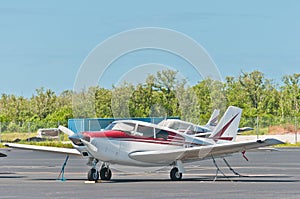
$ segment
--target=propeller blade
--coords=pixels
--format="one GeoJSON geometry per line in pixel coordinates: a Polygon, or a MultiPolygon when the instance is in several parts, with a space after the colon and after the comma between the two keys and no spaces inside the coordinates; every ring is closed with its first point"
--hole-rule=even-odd
{"type": "Polygon", "coordinates": [[[58,129],[69,136],[71,136],[75,134],[73,131],[65,127],[60,125],[58,128],[58,129]]]}

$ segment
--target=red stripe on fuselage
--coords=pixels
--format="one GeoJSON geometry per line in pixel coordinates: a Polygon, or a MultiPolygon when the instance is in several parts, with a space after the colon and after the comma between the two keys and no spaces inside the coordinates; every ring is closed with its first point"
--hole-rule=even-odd
{"type": "Polygon", "coordinates": [[[107,130],[109,131],[93,132],[83,132],[82,134],[91,138],[109,138],[113,139],[124,138],[129,138],[137,140],[156,140],[160,141],[177,142],[183,142],[185,141],[184,137],[173,132],[168,132],[168,136],[166,139],[162,138],[158,138],[150,137],[139,136],[131,135],[125,132],[121,131],[111,130],[107,130]]]}
{"type": "Polygon", "coordinates": [[[91,138],[126,138],[135,137],[133,136],[132,136],[121,131],[115,131],[111,130],[109,131],[92,132],[83,132],[82,134],[91,138]]]}
{"type": "Polygon", "coordinates": [[[146,137],[138,136],[134,136],[124,132],[120,131],[112,130],[107,130],[109,131],[93,132],[83,132],[82,134],[91,138],[103,138],[114,139],[119,141],[130,142],[138,142],[154,144],[161,144],[165,145],[182,146],[189,144],[187,145],[196,146],[202,146],[202,144],[199,144],[190,142],[186,142],[184,137],[173,132],[168,132],[169,134],[167,139],[161,138],[146,137]]]}
{"type": "Polygon", "coordinates": [[[215,140],[223,140],[232,141],[233,139],[233,137],[219,137],[217,138],[212,138],[215,140]]]}

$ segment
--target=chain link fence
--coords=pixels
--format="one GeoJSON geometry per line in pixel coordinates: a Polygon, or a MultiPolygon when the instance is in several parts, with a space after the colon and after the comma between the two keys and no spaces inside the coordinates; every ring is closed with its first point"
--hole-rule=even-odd
{"type": "MultiPolygon", "coordinates": [[[[255,129],[252,131],[241,133],[247,135],[264,135],[269,134],[273,135],[294,134],[295,139],[295,143],[298,142],[298,136],[296,135],[300,133],[300,117],[284,117],[286,118],[278,117],[255,117],[251,118],[242,118],[240,123],[240,127],[251,127],[255,129]]],[[[51,129],[55,130],[58,126],[62,124],[66,124],[66,122],[59,121],[55,122],[45,122],[39,121],[41,122],[0,122],[0,141],[7,141],[3,139],[11,134],[19,134],[25,136],[26,134],[28,138],[32,137],[39,136],[41,129],[51,129]]],[[[56,136],[58,140],[64,140],[63,135],[60,135],[58,131],[58,136],[56,136]]]]}

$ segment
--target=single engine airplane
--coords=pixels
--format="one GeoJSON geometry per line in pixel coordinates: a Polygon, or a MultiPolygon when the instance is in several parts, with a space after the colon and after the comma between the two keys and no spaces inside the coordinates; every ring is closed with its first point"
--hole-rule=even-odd
{"type": "Polygon", "coordinates": [[[51,147],[45,147],[8,143],[5,146],[26,149],[30,149],[80,155],[89,157],[88,163],[91,167],[88,173],[88,180],[93,181],[98,180],[99,176],[103,180],[110,180],[112,175],[110,167],[114,164],[133,166],[149,167],[154,166],[172,166],[170,173],[171,180],[181,180],[184,172],[184,163],[189,162],[207,159],[222,158],[233,153],[242,152],[243,154],[248,150],[283,143],[276,139],[270,139],[249,141],[235,142],[236,135],[242,112],[241,108],[230,106],[225,113],[209,137],[205,138],[197,137],[166,127],[150,123],[132,120],[120,120],[112,122],[104,131],[75,133],[66,127],[59,126],[60,130],[68,135],[73,145],[74,149],[67,149],[51,147]],[[101,160],[102,164],[98,172],[97,163],[101,160]]]}
{"type": "MultiPolygon", "coordinates": [[[[166,119],[160,122],[158,125],[169,128],[174,129],[180,132],[184,133],[197,137],[202,137],[206,138],[210,136],[212,133],[218,122],[218,119],[220,111],[219,109],[215,109],[212,114],[206,125],[201,125],[193,124],[193,123],[177,119],[166,119]]],[[[253,130],[253,128],[249,127],[244,127],[236,129],[239,135],[242,132],[253,130]]]]}
{"type": "Polygon", "coordinates": [[[218,118],[220,111],[219,109],[215,109],[212,114],[210,118],[205,126],[193,124],[193,123],[177,119],[166,119],[157,124],[160,126],[167,127],[178,131],[184,133],[198,137],[208,137],[216,126],[218,121],[218,118]]]}

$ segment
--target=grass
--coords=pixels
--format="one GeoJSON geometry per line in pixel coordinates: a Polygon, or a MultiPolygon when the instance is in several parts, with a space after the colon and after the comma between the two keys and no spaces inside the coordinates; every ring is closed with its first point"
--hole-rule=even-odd
{"type": "MultiPolygon", "coordinates": [[[[42,146],[61,147],[68,148],[73,148],[71,143],[62,143],[61,141],[66,140],[68,140],[68,136],[64,134],[60,134],[60,141],[58,139],[53,139],[46,141],[37,142],[33,141],[27,141],[29,137],[30,138],[35,137],[38,135],[35,133],[31,133],[17,132],[11,133],[3,132],[0,134],[1,138],[1,141],[4,142],[13,142],[18,139],[18,140],[22,140],[21,141],[17,143],[24,144],[26,144],[42,146]]],[[[4,145],[0,143],[0,148],[3,148],[4,146],[4,145]]]]}
{"type": "MultiPolygon", "coordinates": [[[[16,139],[23,140],[27,140],[29,138],[38,136],[37,135],[37,133],[29,133],[19,132],[9,133],[5,132],[4,134],[3,131],[0,135],[2,141],[7,142],[12,142],[16,140],[16,139]]],[[[68,140],[68,135],[64,134],[60,134],[60,140],[68,140]]],[[[53,141],[54,141],[54,139],[50,140],[53,141]]]]}
{"type": "MultiPolygon", "coordinates": [[[[259,128],[258,135],[264,135],[268,134],[268,127],[264,127],[266,128],[259,128]]],[[[257,135],[257,133],[256,129],[249,131],[241,132],[241,135],[257,135]]]]}
{"type": "Polygon", "coordinates": [[[290,147],[300,147],[300,142],[298,142],[294,144],[288,143],[276,145],[274,147],[278,148],[277,147],[279,148],[290,147]]]}
{"type": "Polygon", "coordinates": [[[37,135],[36,133],[22,133],[18,132],[10,133],[5,132],[5,133],[2,132],[0,136],[2,141],[8,142],[12,142],[17,139],[24,140],[28,139],[28,137],[33,137],[37,135]]]}
{"type": "MultiPolygon", "coordinates": [[[[20,141],[22,142],[18,142],[18,144],[26,144],[30,145],[43,146],[55,147],[66,148],[73,148],[72,144],[70,143],[64,143],[56,141],[52,141],[38,142],[30,142],[20,141]]],[[[1,148],[5,148],[5,147],[1,142],[0,147],[1,148]]]]}

